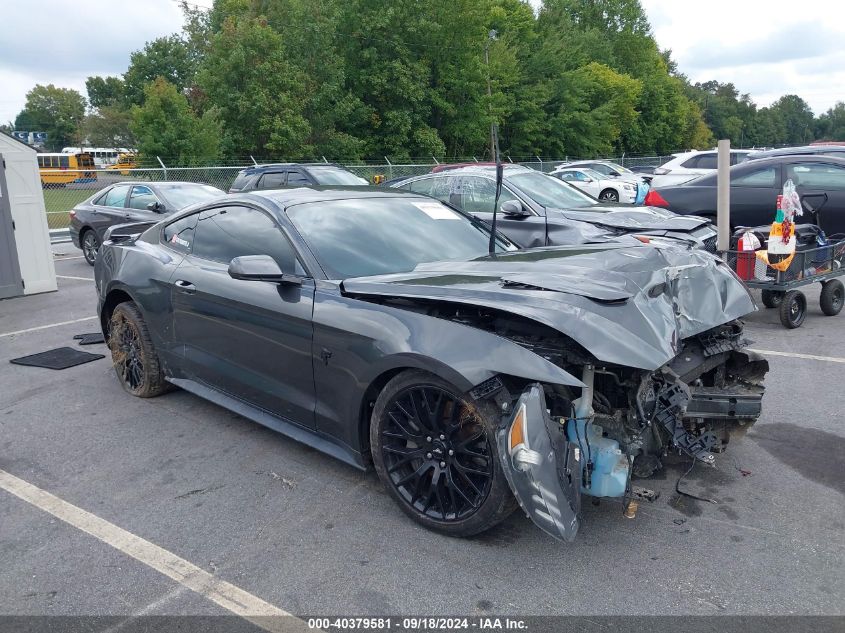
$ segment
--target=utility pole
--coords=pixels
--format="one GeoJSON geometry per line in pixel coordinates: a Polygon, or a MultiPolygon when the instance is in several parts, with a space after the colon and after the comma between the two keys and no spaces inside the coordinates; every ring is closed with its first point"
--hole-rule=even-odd
{"type": "Polygon", "coordinates": [[[489,52],[490,42],[497,39],[497,30],[490,30],[488,34],[488,39],[485,45],[485,62],[487,70],[487,82],[488,104],[488,113],[491,118],[490,148],[491,154],[491,160],[496,161],[496,155],[494,129],[495,121],[493,120],[492,109],[492,92],[490,71],[489,62],[489,52]]]}

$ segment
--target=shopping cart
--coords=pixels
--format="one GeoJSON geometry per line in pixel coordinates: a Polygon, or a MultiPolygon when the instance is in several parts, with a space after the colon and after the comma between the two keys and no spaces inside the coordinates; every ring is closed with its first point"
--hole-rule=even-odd
{"type": "Polygon", "coordinates": [[[762,302],[768,308],[778,308],[781,322],[786,327],[792,329],[802,326],[806,313],[807,302],[805,294],[796,288],[815,283],[821,283],[820,308],[826,316],[835,316],[842,310],[845,291],[842,281],[836,278],[845,274],[845,238],[812,248],[797,251],[787,269],[783,271],[777,270],[758,257],[755,251],[729,251],[725,253],[726,261],[748,287],[762,289],[762,302]]]}

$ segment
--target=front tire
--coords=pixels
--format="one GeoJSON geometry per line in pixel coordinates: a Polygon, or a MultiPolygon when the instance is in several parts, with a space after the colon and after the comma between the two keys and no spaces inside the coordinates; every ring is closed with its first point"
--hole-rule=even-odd
{"type": "Polygon", "coordinates": [[[137,397],[146,398],[158,396],[168,390],[169,386],[165,379],[146,324],[135,302],[128,301],[120,304],[115,308],[110,320],[108,342],[114,367],[120,383],[127,392],[137,397]]]}
{"type": "Polygon", "coordinates": [[[100,245],[99,239],[93,229],[85,230],[80,239],[81,248],[85,259],[89,265],[94,266],[100,245]]]}
{"type": "Polygon", "coordinates": [[[619,203],[619,193],[612,189],[606,189],[600,193],[599,199],[604,202],[619,203]]]}
{"type": "Polygon", "coordinates": [[[782,300],[779,310],[780,319],[785,328],[794,329],[801,326],[806,315],[806,310],[807,306],[806,297],[802,292],[796,290],[792,290],[785,293],[782,300]]]}
{"type": "Polygon", "coordinates": [[[502,470],[495,439],[495,413],[486,407],[480,408],[446,381],[424,371],[410,370],[401,373],[388,382],[376,401],[371,420],[370,435],[373,462],[379,477],[391,496],[412,519],[427,528],[453,537],[466,537],[488,530],[506,518],[517,506],[502,470]]]}

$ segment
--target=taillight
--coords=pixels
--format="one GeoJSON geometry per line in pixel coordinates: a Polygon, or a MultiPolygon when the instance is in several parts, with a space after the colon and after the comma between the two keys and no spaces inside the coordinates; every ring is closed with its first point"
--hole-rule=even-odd
{"type": "Polygon", "coordinates": [[[647,194],[644,200],[644,205],[649,206],[653,206],[664,207],[668,208],[670,206],[667,200],[656,190],[652,189],[647,194]]]}

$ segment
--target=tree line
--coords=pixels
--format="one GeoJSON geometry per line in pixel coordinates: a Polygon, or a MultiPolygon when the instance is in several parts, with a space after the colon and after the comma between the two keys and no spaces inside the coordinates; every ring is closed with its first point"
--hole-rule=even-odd
{"type": "Polygon", "coordinates": [[[121,77],[91,76],[86,82],[87,99],[74,90],[38,85],[28,92],[26,106],[13,123],[16,129],[47,131],[53,150],[85,140],[94,145],[137,147],[145,157],[161,156],[186,165],[248,155],[304,160],[327,156],[335,160],[436,158],[488,157],[490,122],[499,124],[501,149],[511,156],[582,157],[616,154],[663,155],[678,149],[711,147],[717,138],[729,138],[735,146],[765,146],[845,139],[845,102],[816,117],[801,97],[787,94],[768,107],[759,108],[731,83],[691,83],[678,69],[668,50],[660,50],[639,0],[545,0],[537,12],[523,0],[218,0],[208,12],[183,2],[186,22],[181,33],[155,39],[131,55],[129,67],[121,77]]]}

